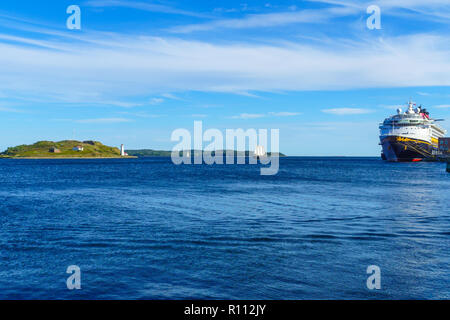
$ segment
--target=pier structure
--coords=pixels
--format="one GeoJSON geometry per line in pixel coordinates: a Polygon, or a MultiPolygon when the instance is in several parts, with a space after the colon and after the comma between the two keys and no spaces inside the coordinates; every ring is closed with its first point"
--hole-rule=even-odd
{"type": "Polygon", "coordinates": [[[438,147],[437,149],[432,151],[432,153],[423,154],[425,157],[425,161],[429,161],[450,162],[450,137],[442,137],[444,138],[439,138],[438,143],[438,147]]]}

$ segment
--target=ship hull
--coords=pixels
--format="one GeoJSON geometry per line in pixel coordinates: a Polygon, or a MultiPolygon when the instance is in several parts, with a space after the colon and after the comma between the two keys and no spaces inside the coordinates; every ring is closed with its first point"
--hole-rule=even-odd
{"type": "Polygon", "coordinates": [[[410,162],[421,161],[432,156],[434,148],[432,144],[429,142],[422,140],[397,136],[389,136],[381,139],[381,144],[383,149],[383,153],[385,160],[393,162],[410,162]]]}

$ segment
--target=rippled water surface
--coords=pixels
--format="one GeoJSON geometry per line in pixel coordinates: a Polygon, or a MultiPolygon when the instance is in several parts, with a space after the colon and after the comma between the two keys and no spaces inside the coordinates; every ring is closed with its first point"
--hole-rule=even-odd
{"type": "Polygon", "coordinates": [[[259,176],[259,167],[250,165],[176,166],[167,158],[108,160],[0,160],[0,298],[9,299],[383,299],[450,299],[450,174],[445,173],[445,165],[438,163],[392,164],[373,158],[283,158],[277,176],[259,176]],[[69,291],[66,287],[68,265],[79,265],[82,273],[82,290],[69,291]],[[377,264],[381,269],[381,290],[369,291],[366,286],[366,267],[377,264]]]}

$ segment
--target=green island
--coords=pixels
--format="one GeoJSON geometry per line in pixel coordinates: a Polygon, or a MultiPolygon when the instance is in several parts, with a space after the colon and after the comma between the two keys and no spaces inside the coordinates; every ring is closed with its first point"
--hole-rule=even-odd
{"type": "Polygon", "coordinates": [[[21,145],[9,148],[0,154],[1,158],[26,158],[30,159],[47,158],[61,158],[59,159],[69,158],[134,158],[131,156],[121,156],[119,148],[107,146],[97,141],[87,141],[66,140],[57,142],[49,141],[40,141],[30,145],[21,145]]]}

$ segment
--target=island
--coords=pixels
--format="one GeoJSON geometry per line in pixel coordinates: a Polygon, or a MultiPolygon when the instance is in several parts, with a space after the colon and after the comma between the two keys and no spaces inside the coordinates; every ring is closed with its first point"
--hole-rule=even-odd
{"type": "Polygon", "coordinates": [[[49,141],[40,141],[30,145],[21,145],[9,148],[0,154],[0,158],[48,159],[89,158],[136,158],[132,156],[122,156],[119,148],[107,146],[97,141],[88,140],[88,141],[65,140],[57,142],[49,141]]]}

